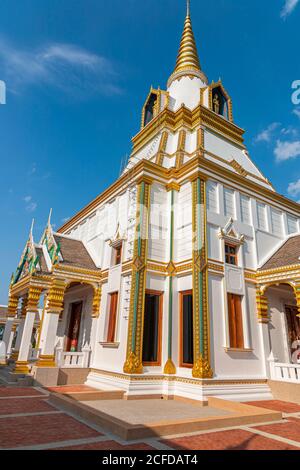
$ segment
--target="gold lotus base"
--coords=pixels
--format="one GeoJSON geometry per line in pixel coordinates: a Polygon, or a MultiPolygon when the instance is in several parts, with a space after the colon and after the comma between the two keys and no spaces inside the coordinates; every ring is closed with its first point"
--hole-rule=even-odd
{"type": "Polygon", "coordinates": [[[175,375],[176,373],[176,368],[172,360],[170,359],[168,359],[164,367],[164,374],[171,375],[175,375]]]}
{"type": "Polygon", "coordinates": [[[124,373],[131,374],[142,374],[143,372],[143,366],[140,360],[135,354],[134,352],[131,352],[124,365],[123,369],[124,373]]]}
{"type": "Polygon", "coordinates": [[[37,367],[56,367],[55,359],[54,355],[40,355],[39,358],[38,362],[36,364],[37,367]]]}
{"type": "Polygon", "coordinates": [[[15,364],[13,372],[16,374],[28,374],[29,372],[29,365],[27,361],[17,361],[15,364]]]}
{"type": "Polygon", "coordinates": [[[194,364],[192,371],[192,375],[194,378],[211,379],[213,376],[213,372],[208,361],[200,357],[194,364]]]}

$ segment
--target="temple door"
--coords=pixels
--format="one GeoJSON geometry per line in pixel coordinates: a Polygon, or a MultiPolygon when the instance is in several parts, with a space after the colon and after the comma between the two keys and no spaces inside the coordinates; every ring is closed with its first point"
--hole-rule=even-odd
{"type": "Polygon", "coordinates": [[[285,308],[287,320],[289,345],[291,349],[291,355],[293,363],[297,363],[300,357],[300,320],[298,316],[298,310],[296,306],[286,306],[285,308]]]}
{"type": "Polygon", "coordinates": [[[66,352],[76,352],[78,348],[78,343],[80,328],[82,308],[82,302],[77,302],[72,304],[71,309],[68,330],[66,348],[66,352]]]}

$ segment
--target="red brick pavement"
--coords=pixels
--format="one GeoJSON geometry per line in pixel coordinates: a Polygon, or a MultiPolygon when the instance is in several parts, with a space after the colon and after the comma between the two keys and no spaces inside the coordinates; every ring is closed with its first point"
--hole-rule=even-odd
{"type": "Polygon", "coordinates": [[[8,397],[29,396],[34,396],[32,395],[41,396],[46,396],[37,390],[33,388],[27,387],[11,387],[1,386],[0,389],[0,397],[8,397]]]}
{"type": "Polygon", "coordinates": [[[300,420],[290,418],[283,423],[264,425],[258,426],[254,428],[272,434],[292,440],[297,441],[295,442],[300,442],[300,420]]]}
{"type": "Polygon", "coordinates": [[[65,440],[97,437],[103,435],[66,414],[54,414],[52,415],[39,415],[35,416],[19,417],[0,419],[0,447],[5,448],[34,445],[45,443],[57,442],[65,440]]]}
{"type": "Polygon", "coordinates": [[[72,446],[55,449],[56,450],[113,450],[122,450],[126,451],[133,450],[155,450],[154,448],[144,443],[123,445],[111,440],[95,443],[72,446]]]}
{"type": "Polygon", "coordinates": [[[49,404],[42,398],[29,398],[25,399],[15,398],[9,398],[4,400],[0,400],[0,415],[6,415],[22,413],[49,412],[47,411],[58,411],[49,404]]]}
{"type": "MultiPolygon", "coordinates": [[[[56,409],[46,402],[46,397],[34,388],[26,387],[21,388],[0,386],[0,414],[9,416],[0,419],[0,448],[13,448],[66,441],[68,440],[99,437],[104,435],[64,413],[45,415],[10,417],[9,414],[52,411],[56,409]],[[23,396],[29,398],[17,398],[23,396]],[[35,398],[30,398],[33,394],[35,398]]],[[[227,431],[213,432],[186,437],[162,440],[173,449],[202,450],[290,450],[298,448],[272,439],[242,429],[236,429],[227,431]]],[[[290,417],[283,423],[257,426],[257,430],[262,430],[268,433],[300,442],[300,419],[290,417]]],[[[108,440],[100,442],[62,447],[58,450],[146,450],[152,450],[151,446],[145,443],[122,445],[113,440],[108,440]]],[[[273,401],[251,402],[253,405],[274,410],[278,410],[288,413],[294,413],[300,411],[300,406],[295,404],[272,400],[273,401]]],[[[58,388],[71,392],[93,390],[88,386],[67,386],[58,388]]]]}
{"type": "Polygon", "coordinates": [[[261,401],[247,402],[247,404],[255,406],[272,410],[276,411],[280,411],[286,413],[295,413],[300,412],[300,405],[293,403],[276,400],[268,400],[264,401],[261,401]]]}
{"type": "Polygon", "coordinates": [[[165,440],[161,441],[174,449],[182,450],[186,449],[187,450],[300,450],[293,446],[260,436],[247,431],[237,429],[233,430],[215,432],[194,436],[165,440]]]}

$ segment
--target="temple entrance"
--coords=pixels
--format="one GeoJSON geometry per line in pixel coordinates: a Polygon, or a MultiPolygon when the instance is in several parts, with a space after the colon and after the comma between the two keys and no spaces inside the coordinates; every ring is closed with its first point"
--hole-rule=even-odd
{"type": "Polygon", "coordinates": [[[145,297],[144,331],[143,336],[143,365],[157,366],[161,365],[161,337],[162,315],[162,305],[163,295],[161,292],[147,291],[145,297]]]}
{"type": "Polygon", "coordinates": [[[66,352],[76,352],[78,349],[78,343],[80,328],[81,321],[81,317],[83,302],[77,302],[72,304],[71,303],[71,308],[69,322],[67,337],[66,346],[66,352]]]}
{"type": "Polygon", "coordinates": [[[193,357],[193,295],[191,290],[189,291],[185,291],[180,293],[180,367],[192,367],[194,362],[193,357]]]}
{"type": "Polygon", "coordinates": [[[268,324],[271,351],[278,362],[288,364],[300,362],[300,320],[298,316],[298,312],[295,293],[291,285],[282,283],[270,286],[266,289],[266,295],[268,303],[268,308],[270,320],[268,324]]]}
{"type": "Polygon", "coordinates": [[[300,363],[300,318],[297,316],[299,312],[296,306],[285,305],[285,310],[287,322],[287,329],[289,344],[291,352],[291,358],[293,363],[300,363]]]}

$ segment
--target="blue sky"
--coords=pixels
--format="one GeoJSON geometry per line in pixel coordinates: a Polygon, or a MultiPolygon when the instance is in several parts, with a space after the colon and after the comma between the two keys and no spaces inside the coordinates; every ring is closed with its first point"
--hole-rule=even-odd
{"type": "MultiPolygon", "coordinates": [[[[151,85],[164,88],[175,63],[185,12],[185,0],[1,0],[0,31],[0,79],[7,83],[7,104],[0,106],[0,149],[1,153],[0,198],[1,231],[0,236],[0,303],[6,303],[10,274],[15,270],[28,235],[31,219],[35,218],[35,239],[39,238],[48,216],[49,208],[53,206],[53,222],[57,227],[103,190],[119,176],[121,159],[130,152],[130,139],[139,129],[141,108],[151,85]]],[[[211,2],[192,0],[192,17],[201,63],[210,80],[222,79],[233,101],[235,122],[246,130],[246,141],[252,158],[280,193],[300,201],[300,107],[292,103],[292,82],[300,79],[299,42],[300,0],[215,0],[211,2]]]]}

